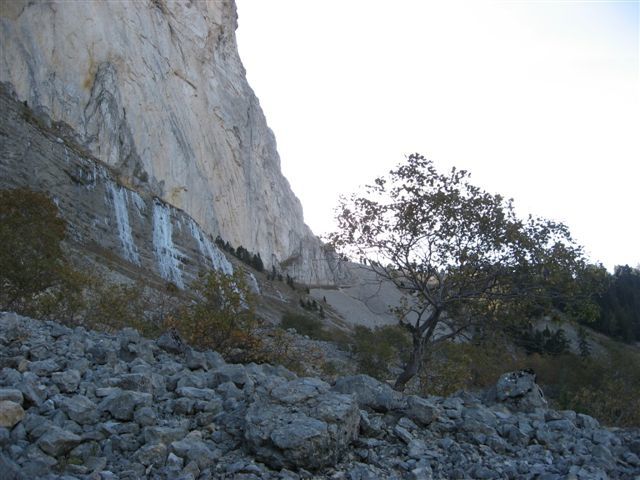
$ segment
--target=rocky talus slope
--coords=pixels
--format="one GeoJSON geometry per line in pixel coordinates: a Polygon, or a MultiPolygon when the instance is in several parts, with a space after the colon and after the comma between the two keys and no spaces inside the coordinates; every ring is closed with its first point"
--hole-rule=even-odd
{"type": "MultiPolygon", "coordinates": [[[[321,244],[304,223],[301,205],[282,173],[274,135],[268,127],[258,101],[247,81],[236,43],[237,14],[233,0],[186,1],[142,0],[133,2],[47,1],[12,0],[0,3],[0,82],[9,83],[21,102],[25,101],[38,115],[70,126],[79,144],[116,173],[121,183],[144,195],[155,196],[190,215],[209,235],[218,236],[261,256],[267,267],[285,262],[288,273],[304,284],[334,283],[334,275],[321,244]]],[[[29,144],[24,144],[16,151],[30,161],[29,144]]]]}
{"type": "Polygon", "coordinates": [[[405,396],[367,376],[341,377],[332,386],[316,378],[300,378],[280,366],[227,364],[216,352],[195,352],[170,333],[150,341],[129,328],[112,335],[28,319],[9,312],[0,314],[0,467],[3,479],[65,478],[94,479],[286,479],[319,478],[359,480],[370,479],[504,478],[545,479],[633,479],[640,475],[640,432],[602,428],[594,418],[569,411],[549,410],[530,373],[520,372],[503,376],[493,392],[483,400],[467,393],[447,398],[405,396]]]}

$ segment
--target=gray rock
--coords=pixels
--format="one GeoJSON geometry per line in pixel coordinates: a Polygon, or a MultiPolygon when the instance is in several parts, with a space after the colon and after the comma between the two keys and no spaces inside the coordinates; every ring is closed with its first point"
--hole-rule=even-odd
{"type": "Polygon", "coordinates": [[[209,363],[207,358],[204,353],[195,351],[191,348],[187,348],[185,355],[185,363],[188,368],[192,370],[209,370],[209,363]]]}
{"type": "Polygon", "coordinates": [[[129,374],[121,374],[118,378],[114,379],[112,385],[121,389],[124,390],[136,391],[146,393],[153,393],[152,378],[150,374],[146,375],[138,373],[133,373],[129,374]]]}
{"type": "Polygon", "coordinates": [[[108,411],[113,417],[119,420],[129,420],[133,419],[133,414],[136,407],[140,405],[150,405],[152,402],[152,396],[149,394],[130,391],[121,391],[113,394],[106,398],[100,405],[100,409],[104,411],[108,411]]]}
{"type": "Polygon", "coordinates": [[[180,457],[185,459],[190,462],[196,462],[199,468],[203,469],[215,464],[217,459],[221,456],[221,452],[217,449],[203,441],[201,433],[197,431],[192,431],[186,437],[181,440],[172,442],[170,446],[173,453],[180,457]]]}
{"type": "Polygon", "coordinates": [[[185,352],[188,347],[180,337],[177,331],[173,329],[171,329],[160,336],[156,341],[157,346],[166,351],[170,353],[176,354],[180,354],[185,352]]]}
{"type": "Polygon", "coordinates": [[[17,389],[12,389],[2,388],[0,391],[0,401],[11,401],[22,405],[24,399],[21,391],[17,389]]]}
{"type": "Polygon", "coordinates": [[[178,427],[155,426],[144,428],[143,435],[145,443],[161,443],[168,445],[175,441],[180,440],[186,436],[188,432],[186,428],[178,427]]]}
{"type": "Polygon", "coordinates": [[[407,407],[404,412],[409,418],[423,426],[429,425],[437,416],[439,411],[435,403],[423,398],[411,395],[411,396],[407,397],[407,407]]]}
{"type": "Polygon", "coordinates": [[[260,398],[253,402],[246,413],[244,437],[249,447],[261,461],[274,468],[290,467],[297,468],[301,467],[314,469],[335,464],[351,441],[357,437],[360,414],[355,401],[349,396],[330,392],[320,393],[326,389],[321,383],[294,380],[278,392],[276,397],[260,398]],[[291,406],[287,402],[296,395],[295,388],[300,388],[299,396],[304,399],[304,403],[291,406]]]}
{"type": "Polygon", "coordinates": [[[523,370],[503,374],[497,382],[495,390],[495,400],[505,404],[515,411],[531,412],[539,408],[546,408],[547,404],[542,391],[536,383],[536,375],[529,371],[523,370]]]}
{"type": "Polygon", "coordinates": [[[198,400],[203,400],[207,401],[212,400],[218,397],[216,391],[212,389],[201,388],[191,387],[180,387],[176,389],[176,393],[180,396],[198,400]]]}
{"type": "Polygon", "coordinates": [[[79,395],[74,395],[76,396],[64,398],[61,402],[61,409],[68,415],[70,419],[80,424],[93,424],[97,423],[100,417],[100,413],[95,403],[85,396],[79,395]]]}
{"type": "Polygon", "coordinates": [[[407,444],[410,444],[413,439],[414,441],[414,438],[412,434],[405,428],[397,424],[394,428],[394,432],[397,437],[407,444]]]}
{"type": "Polygon", "coordinates": [[[369,376],[365,375],[357,375],[338,378],[332,390],[342,393],[354,395],[361,408],[368,408],[377,411],[385,412],[394,409],[399,409],[403,407],[403,398],[401,394],[395,391],[388,385],[384,384],[369,376]]]}
{"type": "Polygon", "coordinates": [[[40,377],[49,375],[60,370],[60,366],[54,359],[50,358],[49,359],[30,362],[28,367],[30,371],[40,377]]]}
{"type": "Polygon", "coordinates": [[[7,428],[12,428],[24,418],[25,414],[24,410],[20,404],[12,401],[6,400],[2,400],[0,403],[0,427],[7,428]]]}
{"type": "Polygon", "coordinates": [[[329,385],[321,380],[313,378],[305,377],[282,384],[271,391],[271,395],[276,401],[287,404],[300,403],[326,392],[330,389],[329,385]]]}
{"type": "Polygon", "coordinates": [[[167,455],[168,450],[166,445],[162,443],[158,443],[154,444],[150,444],[144,445],[137,450],[133,457],[146,467],[151,465],[160,466],[164,465],[167,455]]]}
{"type": "Polygon", "coordinates": [[[51,426],[47,432],[40,437],[37,443],[41,450],[50,455],[56,457],[67,453],[80,443],[82,441],[81,437],[75,434],[56,426],[51,426]]]}
{"type": "Polygon", "coordinates": [[[134,418],[135,422],[142,426],[151,426],[157,424],[157,415],[155,411],[152,407],[146,406],[142,406],[144,407],[137,408],[134,413],[134,418]]]}
{"type": "Polygon", "coordinates": [[[67,393],[72,393],[76,391],[81,380],[81,375],[79,371],[72,369],[64,372],[59,372],[53,373],[51,377],[53,382],[57,385],[60,391],[67,393]]]}
{"type": "Polygon", "coordinates": [[[26,402],[39,406],[48,399],[47,387],[25,374],[23,381],[18,384],[18,389],[22,392],[26,402]]]}
{"type": "Polygon", "coordinates": [[[16,463],[6,456],[4,452],[0,450],[0,472],[2,472],[2,476],[3,480],[28,480],[29,478],[16,463]]]}
{"type": "Polygon", "coordinates": [[[239,364],[224,364],[215,371],[212,379],[213,383],[212,386],[215,387],[226,382],[232,382],[239,388],[243,388],[247,382],[251,382],[244,366],[239,364]]]}

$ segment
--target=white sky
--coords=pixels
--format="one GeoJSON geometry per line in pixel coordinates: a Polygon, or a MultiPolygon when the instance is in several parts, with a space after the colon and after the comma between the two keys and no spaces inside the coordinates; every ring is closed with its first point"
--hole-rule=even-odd
{"type": "Polygon", "coordinates": [[[347,194],[384,173],[413,151],[424,154],[443,170],[454,166],[472,171],[474,184],[515,199],[517,210],[565,222],[593,259],[610,268],[617,264],[640,265],[640,2],[624,2],[359,0],[237,0],[239,20],[238,43],[247,74],[277,139],[283,172],[303,204],[306,221],[317,235],[331,230],[339,194],[347,194]]]}

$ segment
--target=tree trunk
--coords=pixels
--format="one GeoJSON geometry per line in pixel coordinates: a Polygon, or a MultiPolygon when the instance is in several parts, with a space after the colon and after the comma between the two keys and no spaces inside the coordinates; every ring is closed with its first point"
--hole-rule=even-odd
{"type": "Polygon", "coordinates": [[[422,361],[423,357],[425,340],[418,329],[413,332],[413,348],[410,359],[405,366],[403,371],[399,376],[396,381],[393,388],[398,391],[404,391],[406,384],[419,372],[422,365],[422,361]]]}

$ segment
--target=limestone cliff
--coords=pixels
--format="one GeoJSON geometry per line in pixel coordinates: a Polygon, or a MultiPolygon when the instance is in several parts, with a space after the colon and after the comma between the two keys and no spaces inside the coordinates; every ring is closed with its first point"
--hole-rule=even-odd
{"type": "Polygon", "coordinates": [[[155,195],[189,214],[210,234],[260,253],[267,267],[284,262],[292,276],[305,283],[333,283],[334,272],[318,240],[304,223],[301,205],[281,172],[274,136],[268,127],[257,99],[248,84],[235,42],[236,10],[232,0],[200,1],[74,2],[13,0],[0,4],[0,81],[11,83],[19,99],[55,120],[70,124],[87,150],[115,170],[120,182],[137,191],[155,195]]]}

